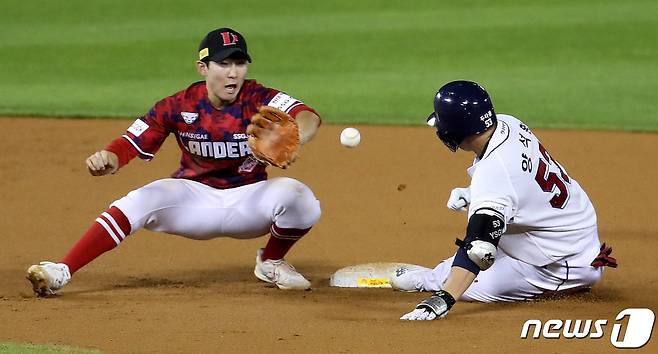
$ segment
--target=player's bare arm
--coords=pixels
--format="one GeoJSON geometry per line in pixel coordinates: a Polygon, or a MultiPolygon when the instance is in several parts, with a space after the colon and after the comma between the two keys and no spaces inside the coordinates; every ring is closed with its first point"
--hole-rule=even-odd
{"type": "Polygon", "coordinates": [[[306,110],[298,113],[295,119],[299,127],[300,143],[303,144],[313,139],[320,125],[320,117],[311,111],[306,110]]]}
{"type": "Polygon", "coordinates": [[[473,282],[476,278],[476,274],[464,268],[453,266],[447,279],[444,285],[444,290],[450,294],[457,300],[467,289],[473,282]]]}
{"type": "Polygon", "coordinates": [[[485,271],[493,265],[497,254],[497,247],[500,237],[504,233],[506,226],[502,216],[494,210],[487,208],[482,208],[474,213],[469,219],[465,240],[457,240],[457,244],[460,248],[455,256],[452,267],[441,290],[436,292],[429,298],[418,304],[414,310],[400,318],[406,320],[430,320],[445,317],[455,303],[470,286],[480,271],[485,271]]]}
{"type": "Polygon", "coordinates": [[[87,158],[85,162],[88,168],[89,173],[94,176],[100,176],[114,173],[118,170],[119,164],[118,157],[115,153],[105,150],[100,151],[96,152],[87,158]]]}
{"type": "Polygon", "coordinates": [[[447,278],[442,290],[435,292],[428,298],[420,302],[415,309],[401,317],[402,320],[432,320],[445,317],[460,297],[468,288],[476,278],[476,274],[464,268],[457,266],[453,266],[447,278]]]}

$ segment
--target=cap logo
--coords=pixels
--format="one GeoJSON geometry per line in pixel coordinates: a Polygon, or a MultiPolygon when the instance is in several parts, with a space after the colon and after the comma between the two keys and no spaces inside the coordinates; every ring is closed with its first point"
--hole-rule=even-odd
{"type": "Polygon", "coordinates": [[[224,46],[233,45],[237,43],[238,42],[238,38],[236,34],[229,32],[221,32],[222,41],[224,46]]]}

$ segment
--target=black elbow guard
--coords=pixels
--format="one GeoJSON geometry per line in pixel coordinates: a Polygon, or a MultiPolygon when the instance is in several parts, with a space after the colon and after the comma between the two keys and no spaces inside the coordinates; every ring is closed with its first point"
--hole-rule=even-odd
{"type": "Polygon", "coordinates": [[[468,257],[482,270],[486,270],[494,263],[497,252],[497,246],[501,235],[505,232],[506,226],[502,215],[493,209],[484,208],[476,211],[469,220],[465,241],[457,240],[457,245],[464,248],[467,252],[468,257]]]}

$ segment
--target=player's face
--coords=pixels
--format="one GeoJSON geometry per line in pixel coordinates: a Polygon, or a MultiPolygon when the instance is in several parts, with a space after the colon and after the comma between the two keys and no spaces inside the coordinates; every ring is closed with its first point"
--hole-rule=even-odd
{"type": "Polygon", "coordinates": [[[221,106],[234,102],[244,82],[247,71],[248,63],[246,59],[236,58],[228,58],[218,62],[211,61],[207,64],[201,63],[203,67],[199,67],[199,71],[205,78],[209,96],[212,102],[221,106]]]}

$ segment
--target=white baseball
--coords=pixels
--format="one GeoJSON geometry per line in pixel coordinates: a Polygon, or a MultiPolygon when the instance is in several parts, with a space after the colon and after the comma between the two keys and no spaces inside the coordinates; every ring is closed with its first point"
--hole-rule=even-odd
{"type": "Polygon", "coordinates": [[[355,128],[349,127],[342,130],[340,137],[340,141],[343,146],[351,148],[355,147],[359,145],[361,139],[360,132],[355,128]]]}

